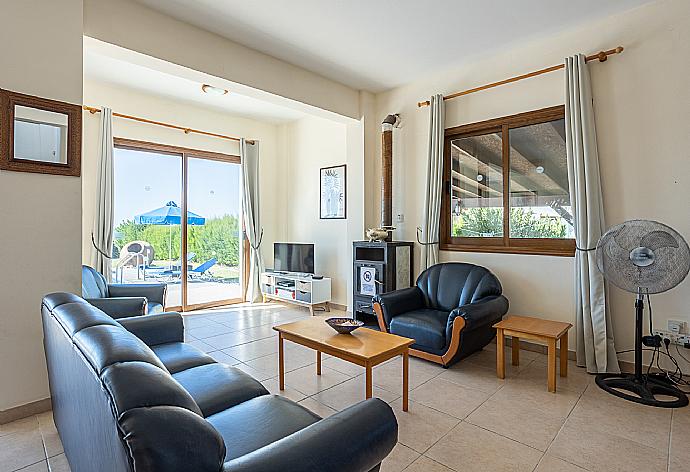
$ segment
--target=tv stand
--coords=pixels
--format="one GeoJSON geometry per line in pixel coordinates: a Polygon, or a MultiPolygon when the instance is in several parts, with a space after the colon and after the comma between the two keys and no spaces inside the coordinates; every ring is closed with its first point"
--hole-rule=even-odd
{"type": "Polygon", "coordinates": [[[313,279],[311,274],[283,272],[263,272],[261,275],[261,288],[264,302],[270,299],[289,303],[307,307],[313,316],[315,308],[323,308],[327,311],[331,311],[329,305],[331,297],[331,279],[326,277],[319,279],[313,279]]]}

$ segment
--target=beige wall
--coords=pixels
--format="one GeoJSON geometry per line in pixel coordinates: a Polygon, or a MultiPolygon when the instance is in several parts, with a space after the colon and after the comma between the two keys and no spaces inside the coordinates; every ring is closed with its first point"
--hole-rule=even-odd
{"type": "MultiPolygon", "coordinates": [[[[611,225],[633,218],[651,218],[667,223],[690,239],[690,159],[687,154],[690,147],[690,92],[685,79],[690,73],[690,3],[685,0],[664,0],[551,37],[516,45],[500,53],[486,56],[455,70],[437,71],[423,79],[377,96],[377,121],[389,113],[402,113],[402,128],[395,131],[394,152],[394,211],[405,213],[405,221],[395,237],[415,241],[415,226],[422,224],[428,131],[428,108],[418,109],[416,103],[435,93],[451,93],[558,63],[567,55],[580,52],[585,54],[622,45],[626,48],[622,55],[612,57],[605,64],[591,63],[591,70],[607,224],[611,225]]],[[[510,300],[512,312],[570,321],[574,320],[573,269],[572,258],[537,256],[442,252],[442,260],[466,261],[486,265],[498,275],[510,300]]],[[[564,79],[561,71],[446,102],[446,126],[450,127],[564,103],[564,79]]],[[[656,325],[665,326],[667,317],[690,319],[690,279],[672,291],[653,298],[656,325]]],[[[611,297],[617,349],[627,349],[633,346],[633,297],[613,287],[611,297]]],[[[380,167],[377,161],[372,172],[367,173],[367,187],[380,189],[380,167]]],[[[376,210],[367,212],[367,226],[378,224],[378,197],[368,201],[376,210]]]]}
{"type": "Polygon", "coordinates": [[[351,88],[203,30],[169,17],[130,0],[85,0],[84,5],[84,35],[178,64],[260,90],[318,107],[342,115],[359,119],[358,92],[351,88]]]}
{"type": "MultiPolygon", "coordinates": [[[[81,178],[0,171],[0,260],[3,268],[0,277],[0,411],[49,397],[42,339],[40,305],[42,296],[52,291],[80,291],[81,178]]],[[[0,70],[0,88],[78,104],[82,98],[82,0],[56,0],[49,2],[37,0],[0,0],[0,8],[4,21],[0,33],[0,70]]]]}
{"type": "MultiPolygon", "coordinates": [[[[260,141],[261,188],[262,192],[261,205],[262,219],[265,232],[264,240],[268,242],[281,239],[286,236],[282,204],[284,200],[276,195],[284,195],[286,191],[284,175],[285,165],[284,152],[279,143],[278,125],[235,116],[186,103],[158,97],[138,91],[85,78],[84,85],[84,103],[97,107],[106,106],[117,112],[227,135],[240,136],[260,141]]],[[[196,134],[186,134],[180,131],[118,118],[113,119],[113,135],[118,137],[238,155],[239,143],[196,134]]],[[[82,258],[87,264],[90,260],[91,242],[90,236],[95,208],[95,203],[100,115],[84,112],[83,205],[82,258]]],[[[273,258],[271,243],[262,246],[264,257],[267,261],[273,258]]]]}

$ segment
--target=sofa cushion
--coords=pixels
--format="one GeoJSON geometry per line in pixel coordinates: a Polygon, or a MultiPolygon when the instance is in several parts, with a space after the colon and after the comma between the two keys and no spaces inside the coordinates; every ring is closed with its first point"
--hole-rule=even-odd
{"type": "Polygon", "coordinates": [[[210,364],[216,362],[213,358],[191,345],[180,342],[174,342],[151,346],[151,348],[170,373],[174,374],[181,371],[202,365],[210,364]]]}
{"type": "Polygon", "coordinates": [[[153,314],[162,313],[163,311],[163,307],[164,306],[159,303],[153,302],[148,302],[147,305],[147,314],[153,314]]]}
{"type": "Polygon", "coordinates": [[[394,317],[390,324],[390,332],[397,335],[410,338],[415,339],[415,345],[422,346],[436,350],[444,349],[446,342],[445,332],[449,312],[430,309],[417,309],[394,317]]]}
{"type": "Polygon", "coordinates": [[[225,441],[226,449],[226,461],[234,459],[242,456],[281,439],[302,429],[320,420],[320,417],[300,405],[280,396],[274,395],[265,395],[245,402],[239,405],[206,418],[220,433],[225,441]]]}
{"type": "Polygon", "coordinates": [[[259,382],[239,369],[218,363],[214,363],[191,368],[172,375],[191,395],[201,410],[204,418],[261,395],[265,395],[269,393],[259,382]]]}

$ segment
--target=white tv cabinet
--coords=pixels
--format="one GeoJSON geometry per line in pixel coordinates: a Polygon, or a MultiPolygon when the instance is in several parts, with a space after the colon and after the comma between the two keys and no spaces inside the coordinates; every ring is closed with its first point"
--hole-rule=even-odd
{"type": "Polygon", "coordinates": [[[308,307],[312,316],[314,313],[314,308],[323,307],[326,311],[330,311],[329,304],[331,297],[331,279],[326,277],[319,279],[315,279],[309,274],[282,272],[263,272],[261,275],[261,287],[264,301],[271,299],[308,307]]]}

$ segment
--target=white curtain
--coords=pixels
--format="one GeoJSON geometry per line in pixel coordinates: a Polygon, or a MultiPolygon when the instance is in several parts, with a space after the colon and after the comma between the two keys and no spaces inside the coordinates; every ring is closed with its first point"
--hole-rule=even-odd
{"type": "MultiPolygon", "coordinates": [[[[603,205],[590,76],[584,55],[576,55],[565,59],[566,90],[565,109],[567,161],[571,204],[574,217],[575,234],[577,247],[583,249],[594,248],[605,229],[603,205]]],[[[596,265],[595,253],[591,251],[576,250],[575,259],[576,323],[577,345],[577,364],[586,367],[589,373],[620,372],[615,351],[610,313],[607,304],[607,295],[603,277],[596,265]]]]}
{"type": "Polygon", "coordinates": [[[242,200],[245,230],[250,248],[250,270],[246,300],[253,303],[261,300],[260,275],[263,269],[263,263],[260,248],[263,232],[260,222],[259,177],[259,144],[256,140],[251,144],[244,139],[240,140],[240,151],[243,182],[242,200]]]}
{"type": "Polygon", "coordinates": [[[430,119],[427,176],[424,212],[424,219],[422,231],[422,257],[421,262],[423,270],[439,262],[439,230],[441,203],[444,141],[444,131],[445,113],[443,95],[438,94],[431,97],[430,102],[430,119]]]}
{"type": "Polygon", "coordinates": [[[96,203],[92,228],[91,255],[91,265],[105,277],[108,282],[112,280],[111,259],[103,254],[112,255],[114,225],[113,204],[114,197],[113,166],[113,155],[114,149],[112,127],[112,110],[107,107],[101,108],[98,159],[98,168],[96,192],[96,203]]]}

